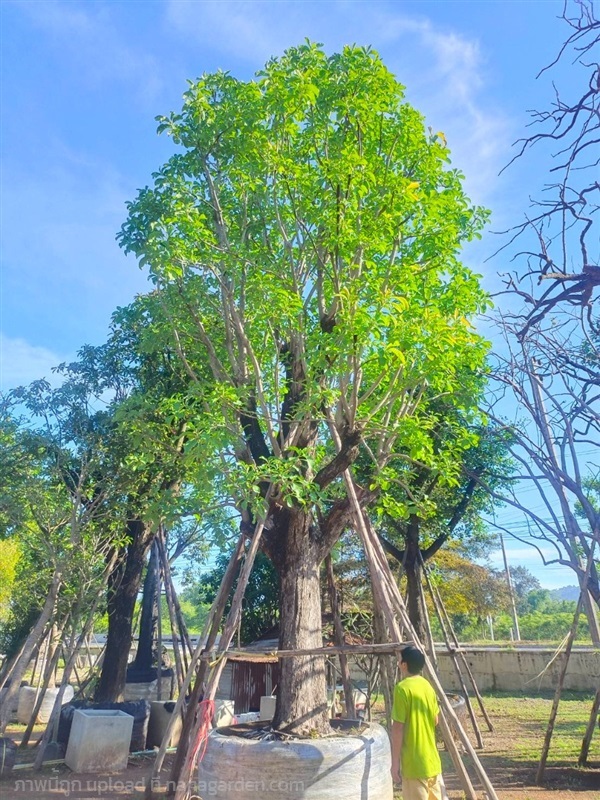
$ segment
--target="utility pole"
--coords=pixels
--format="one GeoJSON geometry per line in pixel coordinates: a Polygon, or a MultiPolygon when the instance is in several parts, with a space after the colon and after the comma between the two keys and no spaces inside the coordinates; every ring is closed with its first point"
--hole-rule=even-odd
{"type": "Polygon", "coordinates": [[[507,582],[509,593],[514,624],[515,640],[517,641],[521,641],[520,631],[514,591],[510,574],[505,546],[502,534],[500,531],[500,540],[504,563],[507,582]]]}

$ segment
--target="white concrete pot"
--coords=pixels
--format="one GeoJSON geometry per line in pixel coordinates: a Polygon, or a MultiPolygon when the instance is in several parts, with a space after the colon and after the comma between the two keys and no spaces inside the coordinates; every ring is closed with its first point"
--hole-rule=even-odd
{"type": "MultiPolygon", "coordinates": [[[[40,691],[37,687],[24,686],[20,688],[17,709],[17,721],[22,724],[28,724],[40,691]]],[[[45,693],[36,720],[37,723],[48,723],[59,689],[55,688],[48,688],[45,693]]],[[[65,689],[62,700],[62,705],[66,704],[73,698],[74,692],[73,687],[69,685],[65,689]]]]}
{"type": "Polygon", "coordinates": [[[264,721],[273,719],[275,713],[276,703],[276,697],[270,696],[262,696],[260,700],[260,720],[264,720],[264,721]]]}
{"type": "Polygon", "coordinates": [[[269,742],[227,735],[215,730],[209,737],[205,754],[199,766],[197,795],[217,800],[326,800],[392,800],[393,792],[389,738],[385,729],[376,723],[370,723],[361,733],[327,738],[269,742]]]}
{"type": "Polygon", "coordinates": [[[76,773],[93,772],[115,772],[123,770],[127,767],[134,717],[121,711],[92,709],[75,709],[64,762],[76,773]]]}
{"type": "Polygon", "coordinates": [[[231,725],[234,720],[234,702],[229,700],[215,700],[215,712],[213,718],[214,725],[217,727],[221,727],[231,725]]]}

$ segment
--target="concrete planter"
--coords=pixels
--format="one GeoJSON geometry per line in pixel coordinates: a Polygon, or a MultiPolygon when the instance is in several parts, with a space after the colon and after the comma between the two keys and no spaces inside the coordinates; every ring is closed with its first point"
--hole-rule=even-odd
{"type": "MultiPolygon", "coordinates": [[[[39,695],[40,690],[35,687],[27,686],[22,686],[19,691],[19,695],[17,709],[17,721],[22,724],[28,724],[33,712],[33,709],[39,695]]],[[[48,722],[59,690],[55,688],[48,688],[45,693],[35,722],[44,724],[48,722]]],[[[67,686],[64,692],[62,702],[63,705],[67,704],[73,697],[74,691],[72,686],[67,686]]]]}
{"type": "Polygon", "coordinates": [[[16,760],[17,746],[11,739],[4,737],[0,737],[0,777],[5,777],[9,775],[12,770],[16,760]]]}
{"type": "Polygon", "coordinates": [[[262,696],[260,700],[260,720],[269,720],[273,719],[275,713],[276,701],[276,697],[270,696],[262,696]]]}
{"type": "MultiPolygon", "coordinates": [[[[147,748],[160,747],[163,738],[172,716],[175,705],[174,701],[152,701],[151,706],[147,737],[147,748]]],[[[173,728],[168,747],[174,747],[178,745],[182,728],[182,718],[179,714],[173,728]]]]}
{"type": "Polygon", "coordinates": [[[213,718],[213,722],[216,727],[221,727],[231,725],[234,720],[234,702],[229,700],[215,700],[215,712],[213,718]]]}
{"type": "Polygon", "coordinates": [[[130,743],[133,725],[133,717],[121,711],[90,709],[77,709],[74,713],[65,759],[65,763],[76,773],[90,772],[115,772],[124,770],[127,766],[130,743]]]}
{"type": "Polygon", "coordinates": [[[327,738],[284,741],[267,741],[243,738],[214,730],[209,737],[205,755],[199,767],[197,795],[223,800],[329,800],[393,800],[389,738],[383,726],[373,723],[363,727],[359,733],[327,738]]]}

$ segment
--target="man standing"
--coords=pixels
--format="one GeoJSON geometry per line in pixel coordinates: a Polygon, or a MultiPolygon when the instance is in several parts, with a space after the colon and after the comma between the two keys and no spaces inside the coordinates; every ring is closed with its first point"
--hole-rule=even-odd
{"type": "Polygon", "coordinates": [[[402,650],[400,662],[401,680],[395,687],[392,717],[391,745],[392,751],[392,776],[395,783],[402,777],[403,800],[443,800],[445,794],[441,777],[441,762],[436,743],[435,733],[439,712],[436,694],[430,683],[421,675],[425,662],[424,654],[414,646],[407,646],[402,650]]]}

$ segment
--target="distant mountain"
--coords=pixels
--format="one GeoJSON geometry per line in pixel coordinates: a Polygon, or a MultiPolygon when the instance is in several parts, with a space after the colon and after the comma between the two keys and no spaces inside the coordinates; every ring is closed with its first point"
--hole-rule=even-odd
{"type": "Polygon", "coordinates": [[[551,597],[556,600],[572,600],[577,601],[579,597],[580,590],[578,586],[571,585],[555,589],[550,591],[551,597]]]}

